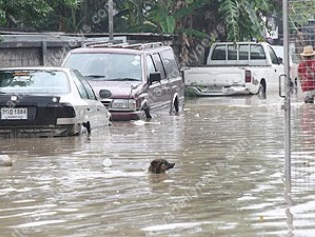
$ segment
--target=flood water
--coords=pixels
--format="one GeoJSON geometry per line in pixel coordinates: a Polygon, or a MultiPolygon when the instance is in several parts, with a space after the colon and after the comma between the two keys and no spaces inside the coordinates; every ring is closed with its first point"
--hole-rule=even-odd
{"type": "Polygon", "coordinates": [[[292,133],[292,177],[290,190],[284,178],[284,115],[281,109],[282,101],[277,97],[261,100],[256,97],[240,97],[204,98],[187,100],[184,111],[178,116],[158,115],[149,122],[116,122],[107,130],[95,132],[90,136],[63,138],[0,139],[0,146],[2,154],[9,154],[13,161],[13,167],[0,167],[0,236],[64,237],[117,236],[205,236],[209,237],[230,236],[299,236],[303,237],[315,235],[315,149],[314,145],[315,139],[314,105],[307,105],[297,101],[293,102],[292,133]],[[146,172],[149,162],[157,158],[164,158],[177,164],[167,174],[151,175],[146,172]]]}

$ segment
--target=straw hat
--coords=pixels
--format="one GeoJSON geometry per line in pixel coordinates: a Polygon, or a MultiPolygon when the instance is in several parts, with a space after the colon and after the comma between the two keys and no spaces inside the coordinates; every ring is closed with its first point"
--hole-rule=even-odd
{"type": "Polygon", "coordinates": [[[310,45],[306,46],[303,48],[303,52],[299,55],[306,57],[314,56],[315,55],[315,51],[314,51],[312,46],[310,45]]]}

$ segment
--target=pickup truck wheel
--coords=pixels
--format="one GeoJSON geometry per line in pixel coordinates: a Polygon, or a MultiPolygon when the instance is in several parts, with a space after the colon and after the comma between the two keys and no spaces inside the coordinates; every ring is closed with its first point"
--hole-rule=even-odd
{"type": "Polygon", "coordinates": [[[258,93],[257,93],[259,98],[264,99],[266,99],[266,87],[265,82],[261,82],[259,88],[258,93]]]}
{"type": "Polygon", "coordinates": [[[91,127],[90,122],[87,122],[82,124],[83,126],[84,127],[85,127],[88,134],[91,134],[91,127]]]}

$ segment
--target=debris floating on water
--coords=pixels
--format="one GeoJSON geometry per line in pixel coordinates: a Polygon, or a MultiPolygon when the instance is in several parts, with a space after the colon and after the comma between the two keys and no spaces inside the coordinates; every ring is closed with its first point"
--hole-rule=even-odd
{"type": "Polygon", "coordinates": [[[107,167],[111,167],[112,165],[112,160],[109,158],[107,158],[103,160],[103,166],[107,167]]]}
{"type": "Polygon", "coordinates": [[[12,162],[11,158],[7,155],[0,155],[0,166],[11,166],[13,165],[12,162]]]}
{"type": "Polygon", "coordinates": [[[133,121],[133,124],[141,126],[141,125],[152,124],[159,125],[162,123],[160,122],[151,122],[140,120],[135,120],[137,121],[133,121]]]}

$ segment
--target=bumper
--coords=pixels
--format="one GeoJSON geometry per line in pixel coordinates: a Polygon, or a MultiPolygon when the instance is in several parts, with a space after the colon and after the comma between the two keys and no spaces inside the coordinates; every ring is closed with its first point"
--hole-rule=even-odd
{"type": "Polygon", "coordinates": [[[245,95],[249,95],[251,94],[249,89],[247,87],[243,86],[233,86],[217,88],[215,89],[207,87],[203,87],[202,90],[200,87],[196,86],[188,86],[187,85],[186,90],[189,93],[187,94],[192,94],[196,96],[226,96],[245,95]]]}
{"type": "Polygon", "coordinates": [[[142,117],[142,113],[144,113],[140,111],[130,112],[123,112],[111,111],[111,117],[112,121],[125,121],[134,120],[138,120],[142,117]]]}
{"type": "Polygon", "coordinates": [[[48,125],[46,126],[16,126],[12,127],[8,126],[0,126],[0,137],[5,138],[20,138],[41,137],[58,137],[71,136],[78,135],[81,131],[81,125],[73,125],[53,126],[48,125]]]}

